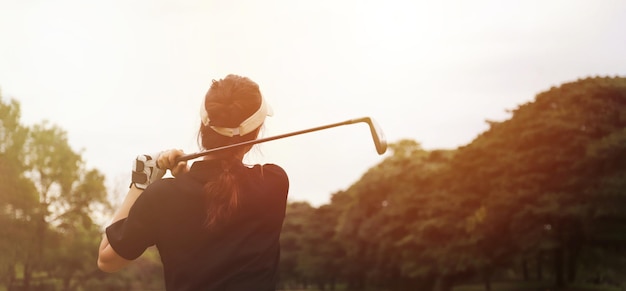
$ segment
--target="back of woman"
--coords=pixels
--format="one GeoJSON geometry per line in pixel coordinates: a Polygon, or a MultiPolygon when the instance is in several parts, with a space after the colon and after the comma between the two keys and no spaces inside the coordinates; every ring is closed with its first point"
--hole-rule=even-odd
{"type": "MultiPolygon", "coordinates": [[[[273,164],[247,166],[242,163],[243,156],[250,148],[239,147],[194,162],[189,169],[185,164],[176,162],[176,158],[182,155],[181,151],[173,150],[160,153],[155,157],[144,155],[142,167],[134,167],[132,184],[125,204],[128,209],[125,214],[123,204],[112,225],[108,227],[100,249],[99,267],[106,271],[115,271],[119,260],[122,265],[139,257],[149,246],[156,245],[161,256],[167,290],[275,290],[280,252],[279,238],[285,213],[286,202],[289,185],[287,175],[281,167],[273,164]],[[171,169],[175,178],[161,179],[160,169],[171,169]],[[150,161],[156,161],[154,169],[145,166],[150,161]]],[[[202,120],[199,133],[200,140],[205,150],[256,138],[262,123],[269,110],[255,83],[246,78],[230,75],[223,80],[214,81],[206,96],[201,110],[202,120]]]]}

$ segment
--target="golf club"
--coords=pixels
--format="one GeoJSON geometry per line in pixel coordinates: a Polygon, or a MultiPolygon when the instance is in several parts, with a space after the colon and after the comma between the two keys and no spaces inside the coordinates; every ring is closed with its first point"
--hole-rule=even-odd
{"type": "Polygon", "coordinates": [[[229,149],[241,146],[257,144],[284,138],[322,130],[340,126],[364,122],[368,124],[378,154],[381,155],[385,153],[387,148],[387,143],[383,132],[375,121],[369,117],[361,117],[363,118],[352,119],[345,121],[307,129],[293,132],[270,137],[252,140],[235,144],[219,147],[196,153],[181,156],[177,160],[177,162],[186,161],[210,154],[211,153],[227,149],[229,149]]]}

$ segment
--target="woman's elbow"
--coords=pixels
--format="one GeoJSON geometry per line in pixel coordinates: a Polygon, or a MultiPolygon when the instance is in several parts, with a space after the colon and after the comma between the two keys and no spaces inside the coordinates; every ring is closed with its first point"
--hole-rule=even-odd
{"type": "Polygon", "coordinates": [[[115,253],[108,247],[100,251],[97,262],[97,265],[100,270],[104,272],[111,273],[119,271],[131,262],[130,260],[126,260],[115,253]]]}
{"type": "Polygon", "coordinates": [[[124,266],[120,266],[107,261],[102,259],[102,257],[98,257],[97,264],[98,268],[102,271],[108,273],[113,273],[118,271],[124,266]]]}

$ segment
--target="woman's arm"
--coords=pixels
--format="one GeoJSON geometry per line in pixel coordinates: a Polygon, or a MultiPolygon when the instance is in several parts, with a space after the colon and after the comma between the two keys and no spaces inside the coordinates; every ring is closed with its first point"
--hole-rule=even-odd
{"type": "MultiPolygon", "coordinates": [[[[99,249],[98,262],[97,262],[99,269],[105,272],[115,272],[128,265],[131,261],[124,258],[117,254],[114,249],[110,245],[105,232],[103,236],[99,249]]],[[[113,223],[127,217],[130,209],[137,199],[144,190],[139,189],[132,185],[127,194],[122,204],[114,216],[112,222],[113,223]]]]}
{"type": "MultiPolygon", "coordinates": [[[[189,171],[186,162],[182,162],[176,163],[176,158],[183,155],[182,150],[168,150],[152,156],[157,162],[151,166],[161,169],[162,173],[154,175],[153,170],[142,167],[147,181],[142,181],[138,189],[134,181],[122,204],[116,213],[113,218],[112,223],[116,222],[127,217],[131,208],[143,191],[141,188],[147,187],[147,185],[152,183],[154,179],[160,179],[163,175],[166,169],[170,169],[173,176],[189,171]]],[[[111,246],[105,233],[99,246],[98,265],[99,269],[106,272],[116,272],[132,262],[120,256],[111,246]]],[[[137,170],[133,167],[133,171],[137,170]]]]}

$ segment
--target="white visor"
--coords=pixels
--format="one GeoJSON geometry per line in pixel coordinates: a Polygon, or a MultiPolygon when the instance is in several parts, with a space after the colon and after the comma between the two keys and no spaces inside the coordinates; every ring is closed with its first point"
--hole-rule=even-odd
{"type": "MultiPolygon", "coordinates": [[[[238,136],[242,136],[247,134],[253,131],[263,124],[266,116],[273,116],[273,111],[270,105],[269,106],[263,97],[261,100],[261,105],[258,110],[245,120],[236,128],[230,128],[214,126],[210,126],[213,130],[221,135],[229,137],[238,136]]],[[[204,126],[209,126],[210,121],[207,113],[205,107],[204,101],[203,100],[200,112],[202,122],[204,126]]]]}

